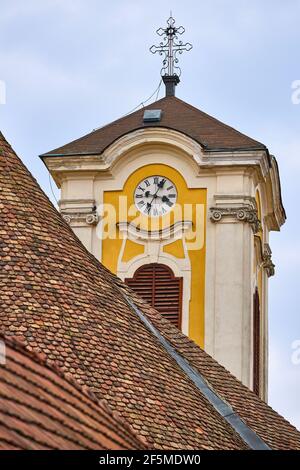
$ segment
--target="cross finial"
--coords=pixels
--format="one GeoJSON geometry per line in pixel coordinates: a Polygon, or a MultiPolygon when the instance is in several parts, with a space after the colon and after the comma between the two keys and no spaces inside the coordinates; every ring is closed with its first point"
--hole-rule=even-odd
{"type": "Polygon", "coordinates": [[[150,49],[150,52],[154,54],[158,53],[164,57],[163,62],[163,66],[161,70],[161,75],[166,86],[166,92],[167,96],[174,95],[175,93],[175,86],[180,82],[179,78],[181,74],[181,68],[177,65],[179,61],[177,55],[183,53],[183,51],[189,51],[192,49],[192,45],[188,43],[183,44],[183,41],[178,40],[178,35],[182,35],[185,31],[184,26],[175,27],[175,20],[172,16],[172,11],[169,18],[167,21],[167,28],[160,28],[156,31],[159,36],[163,37],[163,39],[158,46],[153,45],[150,49]]]}

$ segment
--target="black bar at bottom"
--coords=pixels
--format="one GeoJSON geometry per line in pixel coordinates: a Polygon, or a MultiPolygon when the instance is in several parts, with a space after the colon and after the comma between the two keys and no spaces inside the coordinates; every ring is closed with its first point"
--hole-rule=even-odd
{"type": "Polygon", "coordinates": [[[181,451],[161,451],[158,450],[154,451],[13,451],[0,451],[0,464],[1,468],[10,468],[3,465],[14,465],[18,468],[43,469],[51,469],[56,470],[56,468],[79,469],[125,469],[130,469],[149,468],[165,466],[169,468],[178,466],[187,468],[194,467],[211,468],[211,463],[221,465],[246,463],[249,464],[256,464],[265,462],[269,464],[287,463],[291,458],[291,462],[300,459],[300,452],[292,451],[288,452],[272,451],[181,451]]]}

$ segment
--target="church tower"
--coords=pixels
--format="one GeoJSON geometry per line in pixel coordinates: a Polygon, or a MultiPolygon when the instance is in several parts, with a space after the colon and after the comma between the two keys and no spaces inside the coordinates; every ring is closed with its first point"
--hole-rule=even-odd
{"type": "Polygon", "coordinates": [[[62,214],[87,249],[109,269],[115,273],[166,317],[261,397],[267,400],[268,322],[268,278],[275,273],[269,243],[269,231],[278,231],[285,220],[285,213],[282,203],[278,168],[275,157],[270,155],[266,146],[244,135],[176,97],[175,90],[179,82],[178,54],[193,47],[178,40],[178,35],[184,33],[184,28],[175,26],[174,20],[170,17],[166,28],[157,30],[164,40],[159,47],[152,46],[151,52],[164,54],[162,77],[167,92],[164,98],[72,142],[41,156],[61,192],[59,207],[62,214]]]}

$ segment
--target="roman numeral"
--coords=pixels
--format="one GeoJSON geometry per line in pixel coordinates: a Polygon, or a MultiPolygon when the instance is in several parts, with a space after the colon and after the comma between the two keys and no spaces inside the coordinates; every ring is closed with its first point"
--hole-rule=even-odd
{"type": "Polygon", "coordinates": [[[171,198],[176,198],[176,194],[169,194],[168,197],[171,198]]]}
{"type": "Polygon", "coordinates": [[[168,191],[174,188],[174,186],[172,185],[167,188],[168,191]]]}
{"type": "Polygon", "coordinates": [[[144,180],[144,182],[147,188],[148,186],[149,188],[150,184],[148,180],[144,180]]]}
{"type": "Polygon", "coordinates": [[[136,198],[142,198],[143,196],[143,194],[136,194],[136,198]]]}
{"type": "Polygon", "coordinates": [[[146,189],[141,187],[142,186],[138,186],[138,188],[139,190],[144,191],[146,189]]]}

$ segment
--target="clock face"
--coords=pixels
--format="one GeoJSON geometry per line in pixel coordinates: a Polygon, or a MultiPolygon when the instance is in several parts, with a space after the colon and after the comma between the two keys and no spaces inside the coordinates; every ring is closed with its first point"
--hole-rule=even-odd
{"type": "Polygon", "coordinates": [[[177,200],[177,191],[174,183],[164,176],[154,175],[156,176],[150,176],[141,181],[136,188],[134,194],[134,198],[135,204],[139,211],[147,216],[156,217],[162,216],[171,211],[177,200]]]}

